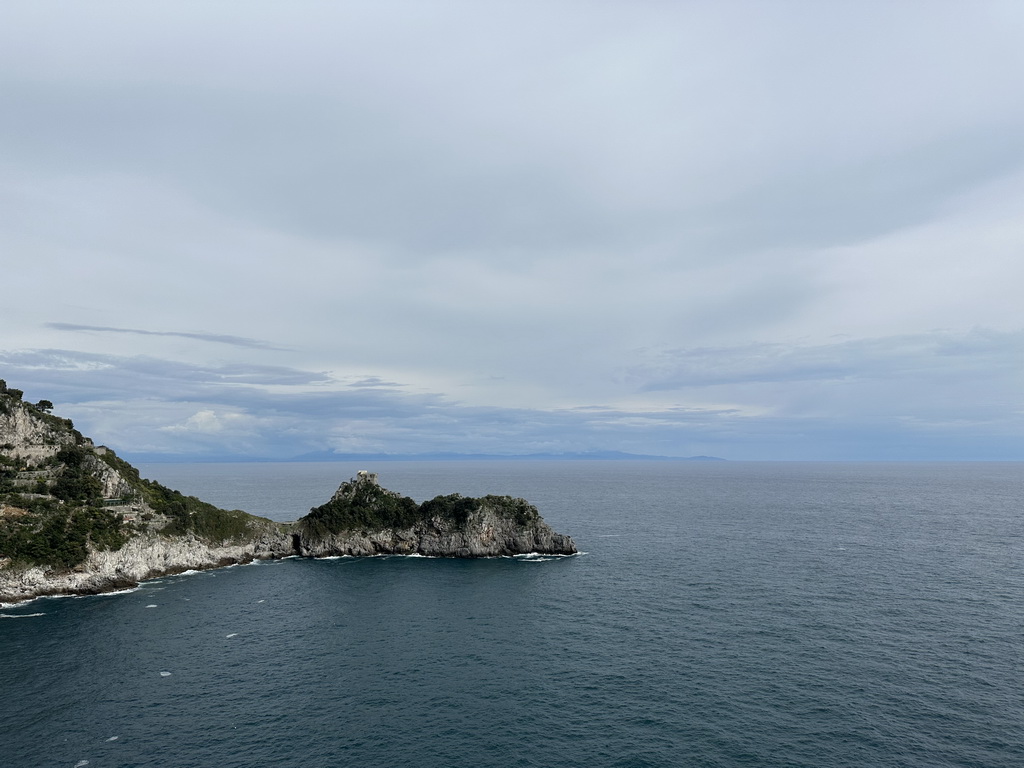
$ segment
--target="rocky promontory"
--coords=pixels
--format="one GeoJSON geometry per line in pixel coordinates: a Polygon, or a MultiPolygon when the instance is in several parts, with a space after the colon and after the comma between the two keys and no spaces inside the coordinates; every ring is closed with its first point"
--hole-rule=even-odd
{"type": "Polygon", "coordinates": [[[554,532],[541,517],[536,508],[524,500],[507,496],[464,497],[457,494],[436,497],[419,505],[412,499],[380,487],[375,474],[360,471],[357,477],[342,484],[329,502],[314,509],[295,524],[295,546],[298,554],[309,556],[412,554],[439,557],[493,557],[532,553],[568,555],[577,552],[572,538],[554,532]]]}
{"type": "Polygon", "coordinates": [[[44,595],[101,593],[135,586],[142,580],[181,572],[282,557],[367,556],[391,554],[465,558],[507,556],[532,553],[569,555],[577,553],[572,538],[555,533],[527,501],[506,496],[464,497],[456,493],[420,503],[380,486],[375,475],[364,471],[341,485],[331,499],[294,523],[280,523],[236,510],[224,510],[140,477],[138,471],[105,446],[98,446],[78,432],[70,421],[51,415],[52,404],[44,400],[34,404],[23,400],[23,393],[0,380],[0,602],[15,602],[44,595]]]}

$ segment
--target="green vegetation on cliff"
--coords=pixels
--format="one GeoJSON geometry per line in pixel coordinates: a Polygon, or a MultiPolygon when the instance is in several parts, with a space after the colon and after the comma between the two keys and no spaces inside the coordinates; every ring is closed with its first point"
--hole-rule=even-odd
{"type": "Polygon", "coordinates": [[[388,491],[373,483],[361,482],[342,485],[351,491],[343,495],[337,495],[327,503],[314,509],[300,521],[309,535],[320,537],[344,531],[359,530],[402,529],[411,527],[420,519],[418,506],[414,500],[388,491]]]}
{"type": "Polygon", "coordinates": [[[18,513],[0,520],[0,556],[9,558],[16,564],[69,568],[83,563],[87,556],[87,545],[99,550],[119,549],[128,540],[130,533],[121,516],[101,508],[85,506],[69,507],[50,499],[35,499],[15,496],[7,501],[18,513]]]}
{"type": "Polygon", "coordinates": [[[466,497],[459,494],[452,494],[444,496],[438,496],[420,505],[419,512],[421,519],[437,518],[453,522],[458,525],[464,525],[475,510],[486,507],[502,518],[514,520],[518,525],[525,525],[538,521],[540,517],[536,509],[523,499],[506,496],[488,495],[480,498],[466,497]]]}
{"type": "Polygon", "coordinates": [[[72,421],[49,414],[53,404],[43,399],[34,405],[23,400],[23,393],[0,380],[0,564],[35,565],[66,570],[82,564],[90,550],[115,550],[146,529],[170,536],[193,535],[211,544],[249,540],[269,522],[237,510],[224,510],[140,477],[138,470],[106,448],[96,448],[73,427],[72,421]],[[115,489],[116,499],[104,499],[104,488],[115,489]]]}
{"type": "Polygon", "coordinates": [[[103,485],[96,475],[89,459],[93,454],[83,447],[76,445],[63,448],[42,465],[56,468],[59,473],[57,478],[49,488],[49,494],[66,503],[81,505],[101,506],[103,485]]]}
{"type": "Polygon", "coordinates": [[[171,519],[162,529],[161,533],[174,536],[192,534],[210,543],[220,543],[226,541],[242,541],[253,531],[253,523],[259,519],[240,510],[224,510],[192,496],[187,496],[166,487],[155,481],[141,480],[141,488],[145,499],[155,512],[171,519]]]}
{"type": "Polygon", "coordinates": [[[473,511],[479,506],[479,500],[457,494],[438,496],[421,504],[419,508],[419,515],[421,519],[429,519],[434,517],[451,521],[459,525],[464,525],[473,511]]]}
{"type": "Polygon", "coordinates": [[[0,446],[0,496],[14,491],[15,487],[15,483],[18,473],[18,468],[19,462],[10,458],[2,453],[2,446],[0,446]]]}
{"type": "Polygon", "coordinates": [[[480,498],[465,497],[459,494],[440,495],[419,505],[412,499],[381,488],[374,480],[358,479],[342,484],[335,498],[311,511],[298,522],[307,535],[318,537],[353,531],[403,530],[435,522],[461,528],[469,522],[471,515],[485,507],[500,517],[512,520],[520,525],[528,525],[541,520],[537,510],[523,499],[490,495],[480,498]]]}
{"type": "MultiPolygon", "coordinates": [[[[91,468],[89,450],[78,444],[77,438],[74,444],[66,446],[34,466],[36,478],[18,482],[23,463],[5,453],[13,448],[12,443],[4,443],[0,455],[0,546],[0,557],[8,558],[14,563],[69,568],[85,561],[88,546],[101,550],[121,548],[132,533],[132,527],[125,524],[122,516],[102,507],[102,485],[91,468]]],[[[18,398],[1,393],[0,400],[6,407],[6,413],[19,406],[18,398]]],[[[63,430],[71,429],[65,421],[57,419],[56,426],[63,430]]],[[[31,409],[36,408],[23,403],[22,406],[31,409]]]]}

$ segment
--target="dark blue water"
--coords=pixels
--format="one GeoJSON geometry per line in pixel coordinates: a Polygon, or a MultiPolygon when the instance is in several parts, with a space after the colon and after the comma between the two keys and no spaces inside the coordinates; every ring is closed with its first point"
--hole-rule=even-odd
{"type": "MultiPolygon", "coordinates": [[[[1024,766],[1024,513],[1024,466],[1017,464],[832,464],[496,463],[378,464],[382,484],[423,500],[438,493],[513,493],[533,500],[556,529],[573,535],[586,555],[564,559],[461,561],[398,558],[281,561],[159,580],[127,595],[45,600],[0,610],[0,643],[0,765],[7,766],[243,766],[916,766],[1024,766]]],[[[143,474],[220,504],[288,520],[305,513],[360,466],[292,465],[146,466],[143,474]]]]}

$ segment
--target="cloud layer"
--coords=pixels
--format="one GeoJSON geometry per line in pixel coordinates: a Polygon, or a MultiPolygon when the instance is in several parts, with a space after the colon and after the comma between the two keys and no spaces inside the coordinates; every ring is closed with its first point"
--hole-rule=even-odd
{"type": "Polygon", "coordinates": [[[61,14],[23,3],[4,8],[0,40],[0,234],[6,256],[0,375],[35,397],[51,399],[85,431],[123,451],[180,455],[287,456],[310,451],[519,453],[600,450],[745,458],[1023,458],[1020,285],[1024,283],[1024,104],[1019,83],[1024,12],[1017,3],[934,4],[552,3],[150,3],[100,2],[61,5],[61,14]]]}

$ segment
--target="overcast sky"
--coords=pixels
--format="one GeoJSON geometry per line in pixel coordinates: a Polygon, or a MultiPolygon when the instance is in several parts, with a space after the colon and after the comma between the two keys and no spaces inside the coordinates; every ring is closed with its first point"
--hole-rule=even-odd
{"type": "Polygon", "coordinates": [[[47,398],[83,432],[127,455],[287,457],[311,451],[521,453],[608,450],[680,456],[707,454],[733,459],[1024,459],[1024,2],[1004,2],[558,2],[21,2],[0,0],[0,376],[32,400],[47,398]]]}

